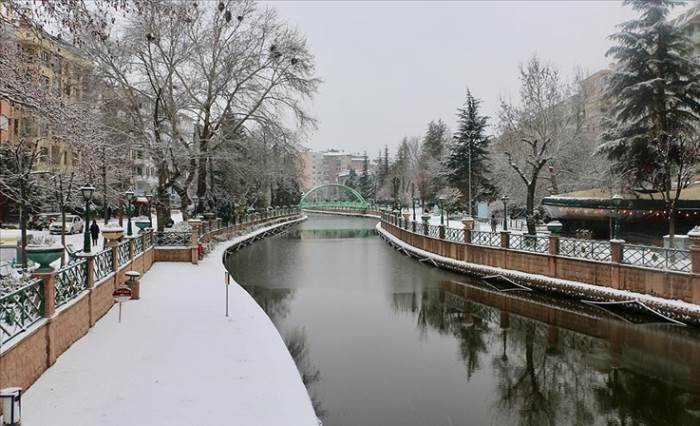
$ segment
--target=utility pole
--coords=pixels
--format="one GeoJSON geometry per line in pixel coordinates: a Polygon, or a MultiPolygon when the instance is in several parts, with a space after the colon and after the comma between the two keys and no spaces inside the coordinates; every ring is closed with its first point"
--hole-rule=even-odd
{"type": "Polygon", "coordinates": [[[472,209],[473,211],[472,202],[472,142],[470,139],[469,143],[468,162],[468,217],[472,217],[472,209]]]}

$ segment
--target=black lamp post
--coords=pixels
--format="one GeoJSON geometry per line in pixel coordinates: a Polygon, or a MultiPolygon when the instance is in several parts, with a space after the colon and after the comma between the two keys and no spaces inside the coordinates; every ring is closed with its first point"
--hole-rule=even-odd
{"type": "Polygon", "coordinates": [[[508,230],[507,219],[508,221],[508,214],[507,205],[509,197],[505,195],[501,197],[503,204],[503,230],[506,231],[508,230]]]}
{"type": "Polygon", "coordinates": [[[416,219],[415,196],[415,184],[413,183],[411,183],[411,199],[413,216],[413,220],[415,223],[416,219]]]}
{"type": "Polygon", "coordinates": [[[152,202],[153,194],[150,193],[146,195],[148,208],[147,212],[149,221],[149,228],[152,228],[152,212],[151,214],[152,202]]]}
{"type": "Polygon", "coordinates": [[[437,199],[439,200],[440,210],[441,218],[440,216],[441,221],[440,224],[443,225],[444,225],[444,205],[445,197],[443,196],[441,196],[437,199]]]}
{"type": "Polygon", "coordinates": [[[125,194],[127,202],[127,207],[126,205],[128,222],[127,225],[127,236],[131,236],[133,235],[132,228],[131,215],[132,201],[134,197],[134,193],[131,189],[125,192],[125,194]]]}
{"type": "Polygon", "coordinates": [[[613,231],[613,239],[620,239],[620,227],[619,212],[619,208],[622,204],[623,198],[620,194],[616,194],[612,196],[612,204],[615,208],[615,217],[613,231]]]}
{"type": "Polygon", "coordinates": [[[95,188],[91,185],[87,185],[80,188],[81,193],[85,201],[85,214],[84,237],[83,252],[88,253],[91,251],[91,242],[89,226],[90,217],[89,216],[89,205],[93,195],[95,188]]]}

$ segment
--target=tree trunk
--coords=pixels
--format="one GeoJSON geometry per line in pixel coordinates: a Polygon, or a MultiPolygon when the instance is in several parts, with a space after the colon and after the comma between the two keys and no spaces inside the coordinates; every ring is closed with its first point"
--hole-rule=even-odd
{"type": "Polygon", "coordinates": [[[26,254],[27,240],[27,226],[26,209],[26,205],[24,199],[25,195],[24,184],[21,184],[20,218],[21,238],[21,262],[22,268],[26,270],[27,266],[27,258],[26,254]]]}
{"type": "Polygon", "coordinates": [[[108,208],[107,183],[107,176],[106,153],[106,148],[103,148],[102,168],[103,200],[103,207],[104,225],[107,225],[109,221],[109,215],[107,214],[108,208]]]}
{"type": "Polygon", "coordinates": [[[171,214],[169,201],[170,201],[169,195],[165,189],[159,187],[157,190],[157,202],[156,206],[157,224],[157,231],[164,231],[165,225],[171,218],[171,214]]]}
{"type": "Polygon", "coordinates": [[[66,217],[65,206],[63,200],[63,194],[61,188],[61,195],[60,193],[61,199],[60,208],[62,224],[61,239],[61,244],[64,249],[64,253],[61,257],[61,266],[65,266],[65,256],[66,242],[65,238],[66,230],[66,217]]]}
{"type": "Polygon", "coordinates": [[[536,227],[534,215],[534,202],[535,198],[536,182],[527,186],[527,197],[526,201],[527,219],[527,226],[528,234],[532,235],[536,235],[536,227]]]}
{"type": "Polygon", "coordinates": [[[199,155],[197,173],[197,190],[198,204],[196,209],[199,214],[205,210],[205,201],[207,194],[207,181],[208,161],[207,157],[208,147],[208,143],[206,139],[202,138],[199,145],[199,155]]]}
{"type": "Polygon", "coordinates": [[[57,177],[58,183],[57,197],[58,203],[58,210],[61,214],[61,218],[62,226],[61,235],[60,239],[64,252],[61,257],[60,262],[61,266],[65,266],[66,249],[65,230],[66,220],[65,205],[65,201],[63,193],[63,182],[62,175],[58,173],[57,177]]]}
{"type": "Polygon", "coordinates": [[[182,187],[178,185],[174,185],[173,188],[178,195],[180,199],[181,205],[181,211],[184,222],[190,218],[188,210],[189,205],[191,204],[191,200],[187,192],[187,189],[182,187]]]}
{"type": "Polygon", "coordinates": [[[672,243],[675,236],[675,224],[676,220],[675,215],[675,209],[676,208],[672,207],[668,210],[669,217],[668,218],[668,222],[669,228],[668,233],[671,241],[672,243]]]}

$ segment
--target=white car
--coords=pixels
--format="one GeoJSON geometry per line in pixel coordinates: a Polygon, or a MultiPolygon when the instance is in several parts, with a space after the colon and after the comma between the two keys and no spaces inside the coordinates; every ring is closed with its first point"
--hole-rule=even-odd
{"type": "MultiPolygon", "coordinates": [[[[65,229],[67,234],[73,234],[80,233],[84,231],[84,221],[79,216],[73,215],[66,215],[65,229]]],[[[62,234],[63,224],[59,218],[49,226],[49,234],[62,234]]]]}

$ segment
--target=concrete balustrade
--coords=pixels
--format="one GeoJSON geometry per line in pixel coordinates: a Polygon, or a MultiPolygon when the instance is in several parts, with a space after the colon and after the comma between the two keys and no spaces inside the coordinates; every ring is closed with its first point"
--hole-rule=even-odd
{"type": "Polygon", "coordinates": [[[423,220],[423,227],[416,232],[396,226],[391,221],[391,216],[382,220],[382,227],[396,237],[414,247],[442,256],[474,264],[506,269],[584,283],[685,301],[691,303],[700,304],[700,235],[690,235],[693,245],[691,251],[692,268],[690,272],[657,269],[622,263],[624,240],[610,240],[611,254],[611,261],[607,262],[558,255],[559,239],[558,235],[550,235],[548,239],[549,247],[546,253],[509,249],[510,231],[500,231],[500,243],[498,247],[471,244],[471,230],[464,229],[464,241],[445,240],[444,235],[444,226],[439,226],[439,236],[435,238],[428,235],[428,222],[423,220]]]}

